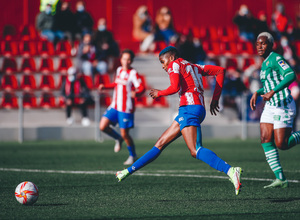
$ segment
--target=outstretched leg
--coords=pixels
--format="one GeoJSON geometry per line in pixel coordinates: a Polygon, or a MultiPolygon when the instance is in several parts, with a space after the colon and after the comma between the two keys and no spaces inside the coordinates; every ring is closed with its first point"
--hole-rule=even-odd
{"type": "Polygon", "coordinates": [[[117,172],[116,177],[117,177],[119,181],[121,181],[127,177],[129,175],[140,169],[150,163],[158,157],[162,151],[166,147],[173,141],[177,139],[177,138],[181,136],[179,125],[175,120],[170,127],[164,132],[158,140],[153,148],[137,160],[133,165],[126,169],[117,172]]]}

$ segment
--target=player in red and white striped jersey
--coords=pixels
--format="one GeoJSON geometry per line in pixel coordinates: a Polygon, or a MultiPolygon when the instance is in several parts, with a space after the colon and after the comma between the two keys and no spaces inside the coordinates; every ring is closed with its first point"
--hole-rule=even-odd
{"type": "Polygon", "coordinates": [[[132,164],[137,158],[134,143],[132,138],[129,134],[129,130],[134,127],[135,96],[142,94],[145,89],[143,84],[136,70],[131,67],[134,58],[134,54],[131,50],[125,49],[121,54],[121,66],[117,68],[115,80],[114,82],[108,85],[100,84],[99,86],[99,90],[106,89],[114,89],[113,97],[113,101],[106,111],[101,119],[100,124],[100,130],[104,132],[116,140],[116,143],[114,149],[115,152],[120,152],[123,140],[127,144],[127,148],[129,152],[129,157],[124,163],[125,165],[132,164]],[[119,124],[121,134],[119,134],[109,125],[116,125],[118,122],[119,124]]]}

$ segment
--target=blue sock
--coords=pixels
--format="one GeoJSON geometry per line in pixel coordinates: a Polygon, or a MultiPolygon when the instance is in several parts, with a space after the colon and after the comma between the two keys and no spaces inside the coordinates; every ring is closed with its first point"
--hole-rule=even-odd
{"type": "Polygon", "coordinates": [[[129,156],[131,156],[136,157],[135,146],[134,145],[132,146],[127,146],[127,148],[129,152],[129,156]]]}
{"type": "Polygon", "coordinates": [[[130,175],[131,174],[136,171],[140,169],[154,160],[159,156],[161,152],[158,148],[154,147],[150,150],[136,161],[133,165],[126,169],[129,171],[130,175]]]}
{"type": "Polygon", "coordinates": [[[112,128],[110,132],[104,132],[107,134],[111,137],[115,139],[116,140],[122,139],[121,138],[120,134],[119,134],[113,129],[112,128]]]}
{"type": "Polygon", "coordinates": [[[217,170],[225,173],[226,175],[231,166],[224,161],[220,158],[212,151],[208,149],[201,147],[197,152],[196,158],[200,160],[201,160],[209,165],[213,168],[217,170]]]}

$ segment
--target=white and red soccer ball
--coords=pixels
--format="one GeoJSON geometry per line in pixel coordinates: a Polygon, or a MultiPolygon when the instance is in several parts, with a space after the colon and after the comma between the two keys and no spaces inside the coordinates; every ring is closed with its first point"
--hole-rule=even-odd
{"type": "Polygon", "coordinates": [[[38,188],[37,187],[34,183],[27,181],[21,183],[16,187],[15,192],[15,196],[18,202],[25,205],[30,205],[34,204],[37,200],[39,196],[38,188]]]}

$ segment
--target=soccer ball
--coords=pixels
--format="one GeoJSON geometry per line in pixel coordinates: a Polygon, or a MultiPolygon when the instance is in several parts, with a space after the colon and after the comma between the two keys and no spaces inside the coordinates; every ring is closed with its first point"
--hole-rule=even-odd
{"type": "Polygon", "coordinates": [[[35,203],[37,201],[39,194],[37,186],[33,183],[28,181],[26,181],[21,183],[16,187],[15,192],[15,196],[18,202],[25,205],[31,205],[35,203]]]}

